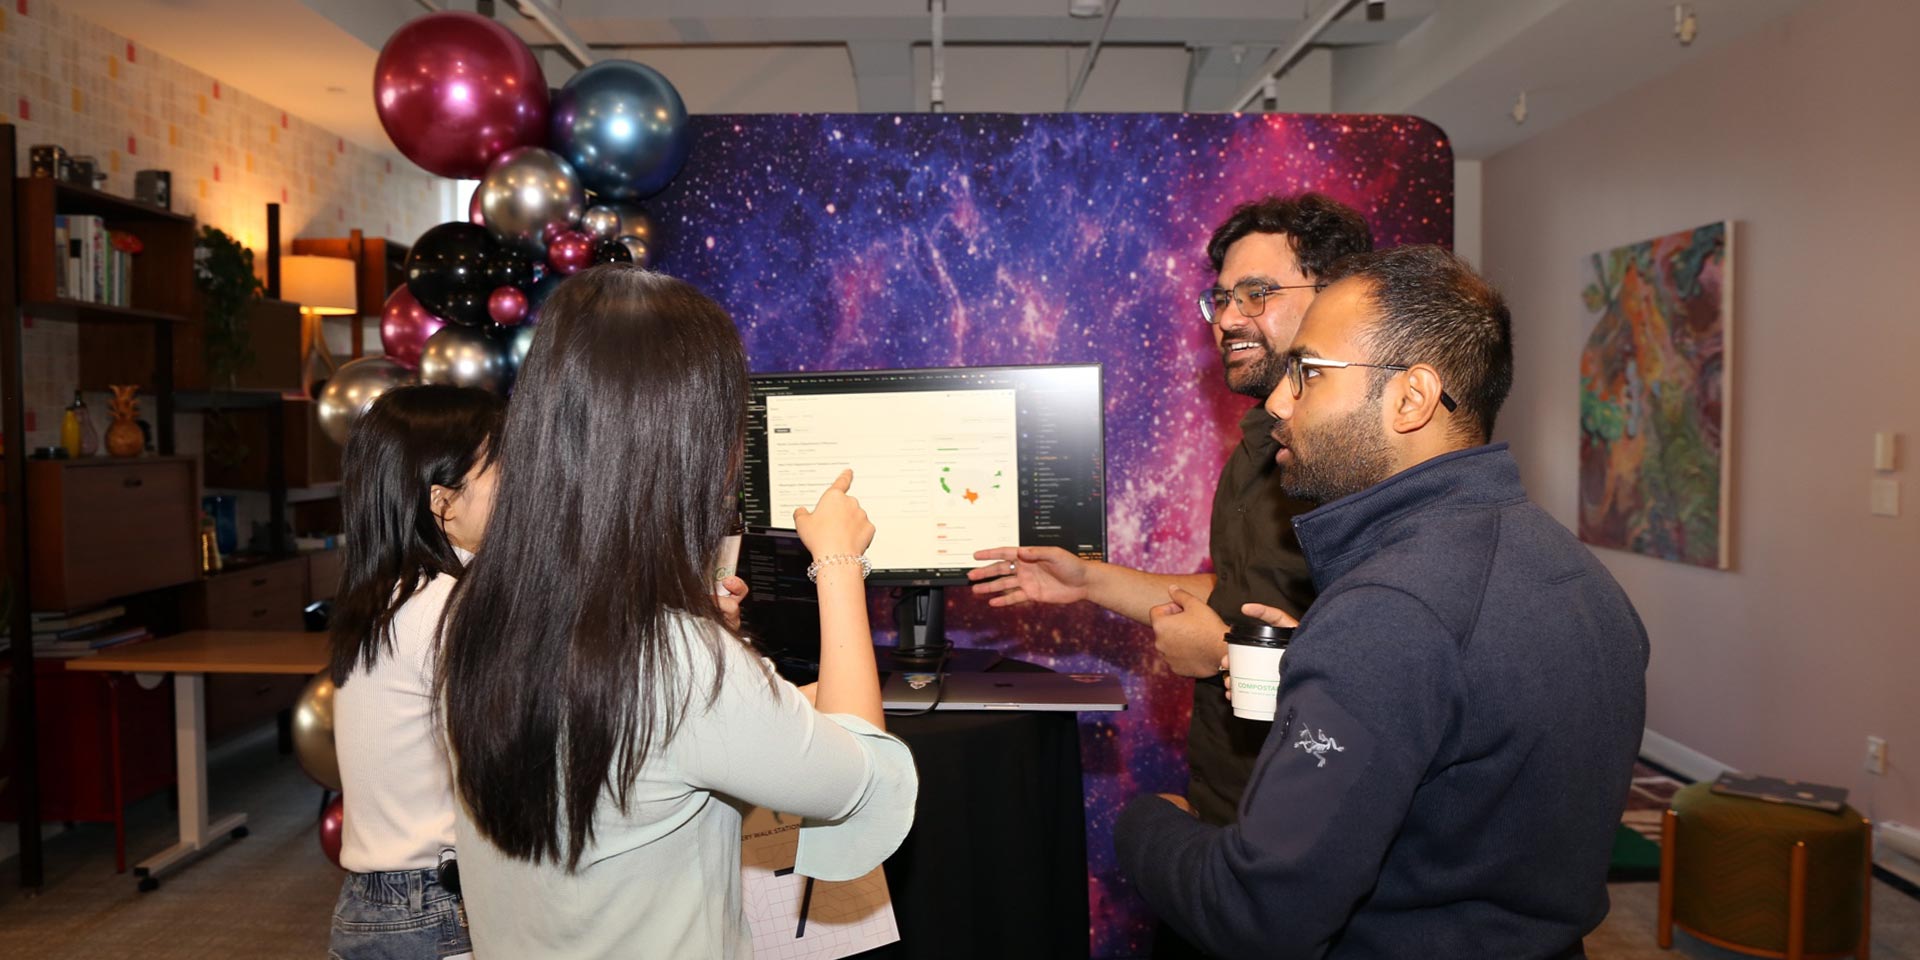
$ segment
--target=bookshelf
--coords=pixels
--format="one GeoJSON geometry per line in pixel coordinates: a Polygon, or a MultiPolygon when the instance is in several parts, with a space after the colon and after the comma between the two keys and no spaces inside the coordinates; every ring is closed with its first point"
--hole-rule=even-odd
{"type": "MultiPolygon", "coordinates": [[[[162,459],[174,455],[174,349],[176,332],[194,324],[196,287],[193,262],[196,226],[194,218],[86,187],[18,175],[19,145],[15,126],[0,123],[0,376],[6,386],[0,421],[8,446],[0,455],[4,468],[4,561],[11,662],[9,707],[14,766],[11,777],[20,841],[19,874],[22,887],[37,888],[43,883],[40,795],[42,760],[38,755],[36,667],[30,613],[34,596],[33,509],[63,509],[57,505],[35,504],[30,483],[25,417],[24,320],[116,328],[118,338],[150,330],[155,368],[146,384],[154,399],[155,442],[162,459]],[[126,264],[127,303],[122,307],[61,295],[66,266],[56,241],[56,224],[61,217],[99,217],[107,230],[136,237],[143,249],[126,264]]],[[[123,563],[142,563],[140,556],[126,556],[123,563]]]]}

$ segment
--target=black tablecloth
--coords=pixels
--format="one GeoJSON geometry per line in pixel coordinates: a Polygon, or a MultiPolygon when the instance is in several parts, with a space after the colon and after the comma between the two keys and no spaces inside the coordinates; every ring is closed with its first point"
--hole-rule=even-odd
{"type": "MultiPolygon", "coordinates": [[[[898,852],[884,866],[902,939],[899,943],[859,955],[864,958],[1070,958],[1087,956],[1090,948],[1087,867],[1078,729],[1074,713],[941,711],[924,715],[887,717],[888,729],[911,747],[921,777],[915,825],[898,852]]],[[[1044,669],[1017,661],[1002,661],[995,670],[1015,671],[1044,669]]]]}

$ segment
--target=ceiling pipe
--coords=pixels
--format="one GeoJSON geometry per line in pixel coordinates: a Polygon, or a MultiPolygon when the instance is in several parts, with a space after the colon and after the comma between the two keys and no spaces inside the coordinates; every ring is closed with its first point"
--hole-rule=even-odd
{"type": "Polygon", "coordinates": [[[443,8],[434,0],[415,0],[419,5],[429,12],[440,12],[443,8]]]}
{"type": "Polygon", "coordinates": [[[584,68],[595,62],[596,58],[584,40],[569,27],[559,13],[542,0],[508,0],[522,15],[534,21],[554,39],[568,58],[573,61],[576,67],[584,68]]]}
{"type": "Polygon", "coordinates": [[[1262,67],[1260,77],[1254,80],[1233,102],[1231,111],[1242,111],[1262,95],[1268,82],[1279,79],[1310,51],[1317,39],[1336,21],[1363,0],[1336,0],[1297,38],[1288,46],[1271,56],[1262,67]]]}
{"type": "Polygon", "coordinates": [[[944,17],[946,5],[945,0],[930,0],[931,20],[931,57],[930,110],[934,113],[943,113],[945,108],[944,96],[945,74],[944,43],[944,17]]]}
{"type": "Polygon", "coordinates": [[[1068,113],[1073,111],[1094,66],[1104,40],[1119,4],[1120,0],[1109,0],[1105,16],[1100,31],[1090,46],[1081,70],[1067,98],[1065,108],[1068,113]]]}

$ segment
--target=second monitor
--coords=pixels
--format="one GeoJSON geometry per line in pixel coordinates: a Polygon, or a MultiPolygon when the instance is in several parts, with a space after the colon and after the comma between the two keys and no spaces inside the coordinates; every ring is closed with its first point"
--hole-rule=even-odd
{"type": "MultiPolygon", "coordinates": [[[[765,374],[752,377],[743,483],[743,515],[748,527],[790,528],[795,507],[810,507],[843,467],[854,469],[853,491],[878,531],[868,554],[874,584],[919,587],[964,583],[975,550],[1001,546],[1056,546],[1087,559],[1105,559],[1104,449],[1101,368],[1096,364],[765,374]]],[[[938,647],[939,593],[910,594],[903,603],[917,603],[918,635],[906,636],[916,623],[903,624],[902,648],[938,647]]]]}

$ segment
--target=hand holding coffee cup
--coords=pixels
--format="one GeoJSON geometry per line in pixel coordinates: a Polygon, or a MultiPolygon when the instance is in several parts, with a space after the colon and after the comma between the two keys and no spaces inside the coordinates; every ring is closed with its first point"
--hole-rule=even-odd
{"type": "Polygon", "coordinates": [[[1236,716],[1246,719],[1273,721],[1280,680],[1281,661],[1297,621],[1282,610],[1261,604],[1243,604],[1242,613],[1255,621],[1238,621],[1226,636],[1228,646],[1229,698],[1236,716]]]}
{"type": "Polygon", "coordinates": [[[1244,622],[1237,622],[1226,636],[1228,645],[1229,695],[1234,715],[1244,719],[1273,721],[1280,682],[1281,661],[1292,634],[1292,628],[1244,622]]]}

